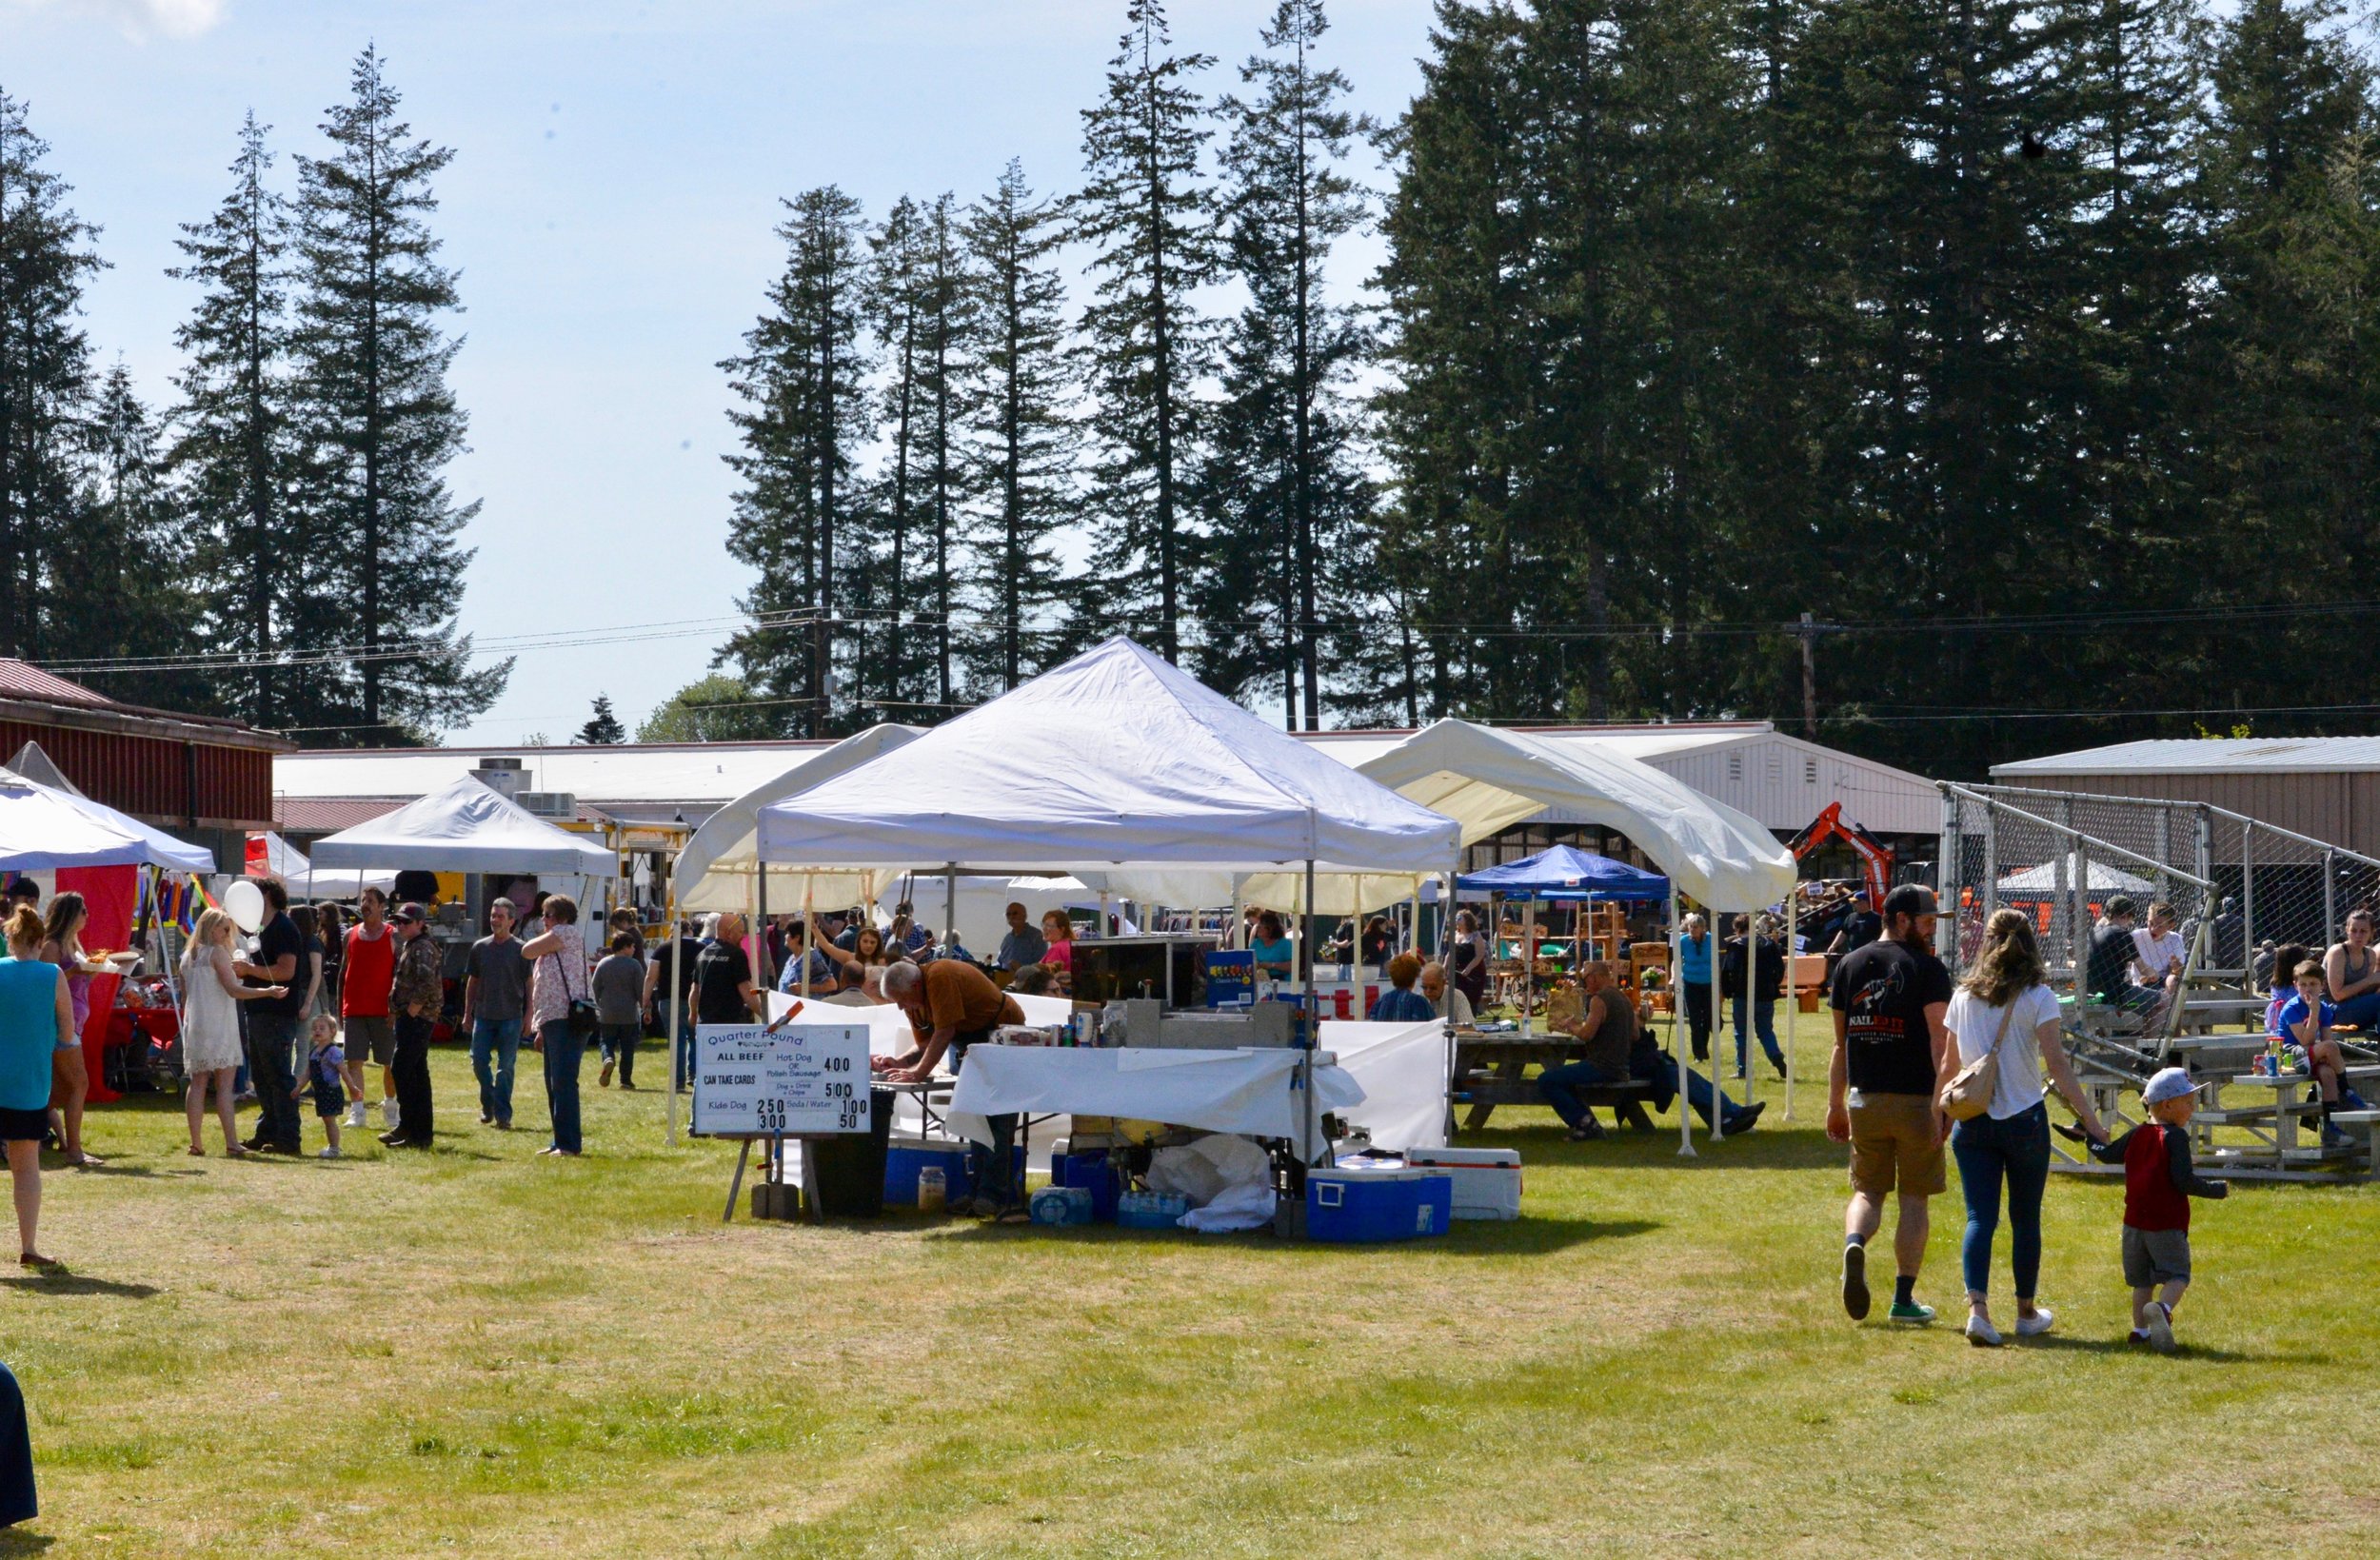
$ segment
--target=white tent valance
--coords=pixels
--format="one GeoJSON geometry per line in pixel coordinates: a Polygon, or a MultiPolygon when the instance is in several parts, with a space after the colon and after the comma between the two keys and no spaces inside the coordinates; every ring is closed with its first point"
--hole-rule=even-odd
{"type": "Polygon", "coordinates": [[[2106,863],[2086,858],[2083,852],[2070,853],[2062,874],[2056,860],[2011,873],[1997,879],[1996,892],[2003,897],[2053,894],[2078,885],[2087,892],[2116,892],[2145,896],[2155,892],[2155,886],[2147,879],[2106,863]]]}
{"type": "MultiPolygon", "coordinates": [[[[755,819],[761,806],[794,796],[913,741],[921,734],[915,727],[886,723],[863,731],[811,757],[719,809],[693,833],[672,868],[676,907],[684,913],[749,909],[760,865],[755,819]]],[[[805,888],[815,904],[847,907],[867,898],[883,871],[804,875],[798,867],[767,868],[770,908],[788,911],[800,903],[805,888]]]]}
{"type": "MultiPolygon", "coordinates": [[[[1766,826],[1649,765],[1618,755],[1559,747],[1520,733],[1446,719],[1359,766],[1359,772],[1459,822],[1464,842],[1483,839],[1555,805],[1622,833],[1676,881],[1677,889],[1715,910],[1747,910],[1774,904],[1790,893],[1797,875],[1793,854],[1766,826]]],[[[1287,901],[1275,897],[1249,896],[1268,904],[1287,901]]]]}
{"type": "Polygon", "coordinates": [[[760,858],[795,867],[943,864],[1022,872],[1148,864],[1246,870],[1315,860],[1322,871],[1424,872],[1451,865],[1458,838],[1455,822],[1396,795],[1281,732],[1127,640],[1118,638],[903,746],[759,811],[760,858]]]}
{"type": "Polygon", "coordinates": [[[460,872],[513,871],[535,875],[572,875],[606,879],[618,877],[618,855],[604,845],[544,821],[467,774],[445,789],[417,799],[403,808],[316,841],[310,861],[315,870],[370,868],[460,872]]]}
{"type": "Polygon", "coordinates": [[[217,865],[212,851],[184,841],[83,796],[42,786],[10,770],[0,769],[0,871],[23,872],[68,867],[150,865],[186,872],[212,873],[217,865]]]}

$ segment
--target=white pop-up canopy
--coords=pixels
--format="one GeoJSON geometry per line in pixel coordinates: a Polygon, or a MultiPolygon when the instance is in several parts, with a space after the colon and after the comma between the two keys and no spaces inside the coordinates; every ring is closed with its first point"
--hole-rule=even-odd
{"type": "Polygon", "coordinates": [[[259,867],[282,882],[292,899],[349,898],[359,896],[366,887],[377,887],[385,893],[393,890],[395,872],[383,869],[357,869],[344,872],[317,871],[307,858],[276,832],[267,831],[251,839],[248,874],[256,875],[259,867]],[[257,858],[256,845],[263,846],[261,862],[257,858]]]}
{"type": "Polygon", "coordinates": [[[188,872],[212,873],[217,865],[211,851],[184,841],[83,796],[42,786],[10,770],[0,768],[0,871],[32,871],[67,867],[149,865],[188,872]]]}
{"type": "Polygon", "coordinates": [[[1314,861],[1319,871],[1427,872],[1450,866],[1459,839],[1456,822],[1398,796],[1272,726],[1128,640],[1116,637],[1040,678],[858,768],[759,810],[760,858],[797,867],[952,863],[1019,872],[1139,864],[1196,865],[1231,871],[1314,861]]]}
{"type": "MultiPolygon", "coordinates": [[[[695,831],[672,866],[674,902],[681,912],[747,910],[753,902],[756,874],[762,870],[757,851],[756,819],[759,808],[808,789],[917,739],[917,728],[886,722],[863,731],[810,758],[723,806],[695,831]]],[[[778,908],[788,908],[806,892],[817,903],[847,906],[868,898],[880,872],[843,872],[807,876],[796,868],[767,868],[767,884],[786,891],[767,897],[778,908]]]]}
{"type": "Polygon", "coordinates": [[[404,807],[316,841],[311,863],[315,870],[367,868],[465,872],[514,871],[535,875],[570,875],[607,879],[618,876],[618,857],[601,843],[561,829],[534,816],[467,774],[445,789],[417,799],[404,807]]]}
{"type": "Polygon", "coordinates": [[[1616,754],[1555,746],[1526,734],[1443,719],[1359,766],[1359,772],[1459,822],[1465,843],[1489,836],[1554,806],[1621,832],[1676,881],[1677,888],[1707,906],[1729,910],[1765,907],[1788,896],[1798,875],[1791,850],[1757,821],[1639,760],[1616,754]]]}

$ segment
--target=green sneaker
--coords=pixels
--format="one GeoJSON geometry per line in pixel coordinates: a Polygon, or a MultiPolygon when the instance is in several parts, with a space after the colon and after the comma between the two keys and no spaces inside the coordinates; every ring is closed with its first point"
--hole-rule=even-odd
{"type": "Polygon", "coordinates": [[[1889,1319],[1895,1322],[1917,1324],[1932,1323],[1935,1314],[1934,1308],[1917,1302],[1896,1302],[1889,1309],[1889,1319]]]}

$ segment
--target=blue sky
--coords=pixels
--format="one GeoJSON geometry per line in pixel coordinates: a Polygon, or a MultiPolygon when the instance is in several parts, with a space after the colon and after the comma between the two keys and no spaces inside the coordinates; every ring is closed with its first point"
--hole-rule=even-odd
{"type": "MultiPolygon", "coordinates": [[[[0,85],[23,100],[112,267],[90,286],[86,322],[102,364],[122,356],[154,405],[169,399],[173,329],[192,302],[188,287],[166,278],[180,223],[203,220],[224,193],[238,124],[250,107],[270,126],[285,188],[362,44],[376,40],[415,131],[456,148],[434,226],[462,279],[466,346],[454,371],[474,447],[451,473],[459,495],[484,500],[461,622],[483,640],[664,623],[666,634],[523,652],[506,696],[451,741],[515,742],[537,731],[564,741],[602,690],[629,722],[704,670],[747,578],[724,553],[731,488],[724,380],[714,366],[748,326],[783,256],[772,232],[783,195],[837,181],[878,215],[902,192],[980,194],[1014,154],[1039,188],[1061,190],[1079,172],[1079,111],[1092,101],[1122,22],[1123,0],[427,0],[372,5],[318,0],[0,0],[0,85]]],[[[1353,78],[1358,107],[1391,119],[1417,89],[1430,0],[1337,0],[1327,55],[1353,78]]],[[[1275,0],[1175,0],[1177,40],[1220,57],[1211,83],[1231,86],[1275,0]]],[[[1344,247],[1338,275],[1351,285],[1378,255],[1369,239],[1344,247]]]]}

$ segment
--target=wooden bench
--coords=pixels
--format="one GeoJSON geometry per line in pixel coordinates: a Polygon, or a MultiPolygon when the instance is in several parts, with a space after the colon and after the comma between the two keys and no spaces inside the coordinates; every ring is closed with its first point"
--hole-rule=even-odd
{"type": "MultiPolygon", "coordinates": [[[[1453,1101],[1473,1107],[1466,1127],[1474,1131],[1494,1108],[1500,1105],[1540,1105],[1545,1102],[1535,1078],[1522,1078],[1477,1070],[1458,1077],[1453,1101]]],[[[1651,1086],[1636,1078],[1616,1083],[1578,1085],[1575,1091],[1586,1106],[1609,1108],[1619,1122],[1650,1133],[1654,1125],[1642,1107],[1651,1086]]]]}

